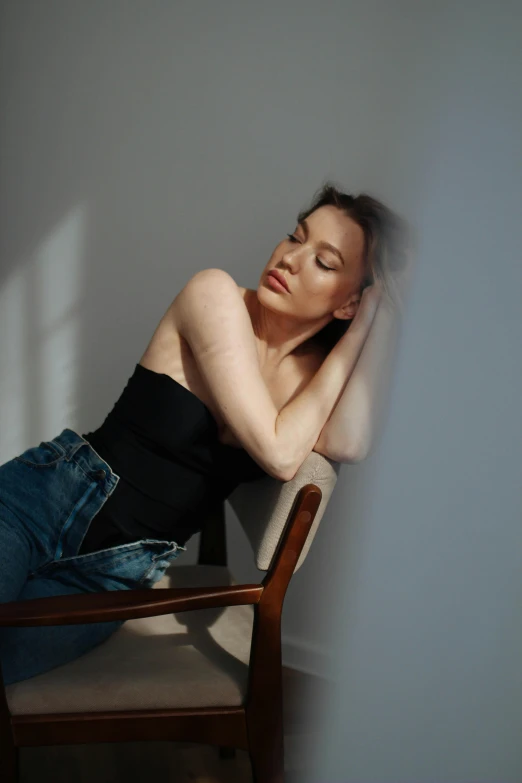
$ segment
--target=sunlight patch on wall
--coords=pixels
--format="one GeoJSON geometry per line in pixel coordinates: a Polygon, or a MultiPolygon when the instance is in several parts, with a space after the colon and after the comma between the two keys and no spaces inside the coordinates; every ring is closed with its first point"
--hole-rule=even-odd
{"type": "Polygon", "coordinates": [[[80,205],[70,211],[26,259],[21,259],[0,290],[0,431],[2,435],[0,446],[0,464],[29,447],[54,437],[65,427],[74,428],[78,401],[76,364],[78,355],[81,324],[82,269],[86,224],[86,206],[80,205]]]}
{"type": "Polygon", "coordinates": [[[39,405],[42,429],[56,434],[67,426],[74,429],[78,401],[77,388],[77,362],[80,334],[82,264],[84,249],[86,222],[86,208],[82,205],[78,205],[68,213],[35,253],[33,264],[33,281],[35,297],[35,317],[34,322],[37,332],[38,352],[35,358],[39,382],[39,405]]]}
{"type": "Polygon", "coordinates": [[[25,296],[27,268],[14,269],[0,290],[0,428],[1,437],[0,448],[0,464],[9,459],[24,440],[25,432],[26,389],[25,380],[25,347],[28,343],[25,296]]]}

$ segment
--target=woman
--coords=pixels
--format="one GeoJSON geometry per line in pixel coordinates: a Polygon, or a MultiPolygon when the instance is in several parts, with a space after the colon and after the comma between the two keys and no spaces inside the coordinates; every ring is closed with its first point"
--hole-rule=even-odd
{"type": "MultiPolygon", "coordinates": [[[[0,466],[0,602],[82,592],[152,587],[197,530],[207,508],[228,496],[238,483],[269,475],[284,482],[292,478],[312,449],[338,459],[341,452],[329,453],[325,427],[352,374],[371,327],[381,295],[389,287],[395,262],[392,251],[398,220],[383,204],[365,195],[354,198],[326,184],[307,211],[300,213],[295,231],[279,242],[262,274],[256,291],[238,286],[226,271],[212,268],[196,273],[170,305],[112,410],[97,431],[81,435],[69,429],[0,466]]],[[[0,629],[0,656],[5,684],[16,683],[72,660],[106,639],[122,622],[81,625],[0,629]]]]}

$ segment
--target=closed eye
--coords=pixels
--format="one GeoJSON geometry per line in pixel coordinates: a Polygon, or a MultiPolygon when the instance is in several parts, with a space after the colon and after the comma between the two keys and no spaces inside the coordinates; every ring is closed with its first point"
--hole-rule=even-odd
{"type": "MultiPolygon", "coordinates": [[[[336,271],[335,268],[332,268],[325,265],[319,258],[320,257],[316,257],[316,264],[321,268],[325,270],[332,271],[336,271]]],[[[296,243],[300,241],[292,234],[287,234],[287,235],[289,239],[292,243],[296,243]]]]}

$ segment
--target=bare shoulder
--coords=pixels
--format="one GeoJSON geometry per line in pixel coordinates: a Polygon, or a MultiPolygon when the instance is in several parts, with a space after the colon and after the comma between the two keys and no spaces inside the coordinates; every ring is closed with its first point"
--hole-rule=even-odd
{"type": "Polygon", "coordinates": [[[209,268],[197,271],[183,287],[172,302],[171,309],[172,315],[176,315],[179,309],[184,307],[187,301],[191,307],[195,302],[202,303],[212,302],[214,306],[226,312],[232,307],[235,311],[235,306],[242,307],[244,300],[240,288],[232,276],[225,270],[217,268],[209,268]]]}
{"type": "Polygon", "coordinates": [[[193,358],[191,350],[179,327],[182,313],[186,308],[185,300],[187,289],[191,300],[204,300],[209,292],[209,296],[217,294],[216,298],[225,310],[231,311],[234,302],[241,306],[242,298],[237,292],[237,285],[229,273],[219,268],[207,268],[195,273],[180,290],[171,302],[156,328],[149,343],[139,361],[143,366],[156,372],[167,374],[201,398],[210,407],[210,398],[193,358]]]}
{"type": "Polygon", "coordinates": [[[226,270],[219,268],[212,267],[214,268],[208,268],[202,269],[198,271],[193,274],[189,281],[200,280],[217,280],[221,279],[234,281],[232,277],[226,270]]]}
{"type": "Polygon", "coordinates": [[[218,268],[206,268],[197,272],[190,278],[185,287],[209,288],[209,290],[214,290],[215,285],[225,287],[232,291],[238,291],[239,287],[232,276],[225,270],[218,268]]]}

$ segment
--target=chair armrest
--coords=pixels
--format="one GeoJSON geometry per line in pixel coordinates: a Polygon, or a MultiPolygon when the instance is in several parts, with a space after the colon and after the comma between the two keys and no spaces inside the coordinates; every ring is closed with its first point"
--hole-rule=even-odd
{"type": "Polygon", "coordinates": [[[264,587],[258,584],[188,588],[177,588],[107,591],[99,593],[71,594],[25,600],[0,604],[0,626],[29,626],[62,625],[115,621],[201,609],[226,606],[256,604],[260,601],[264,587]]]}

